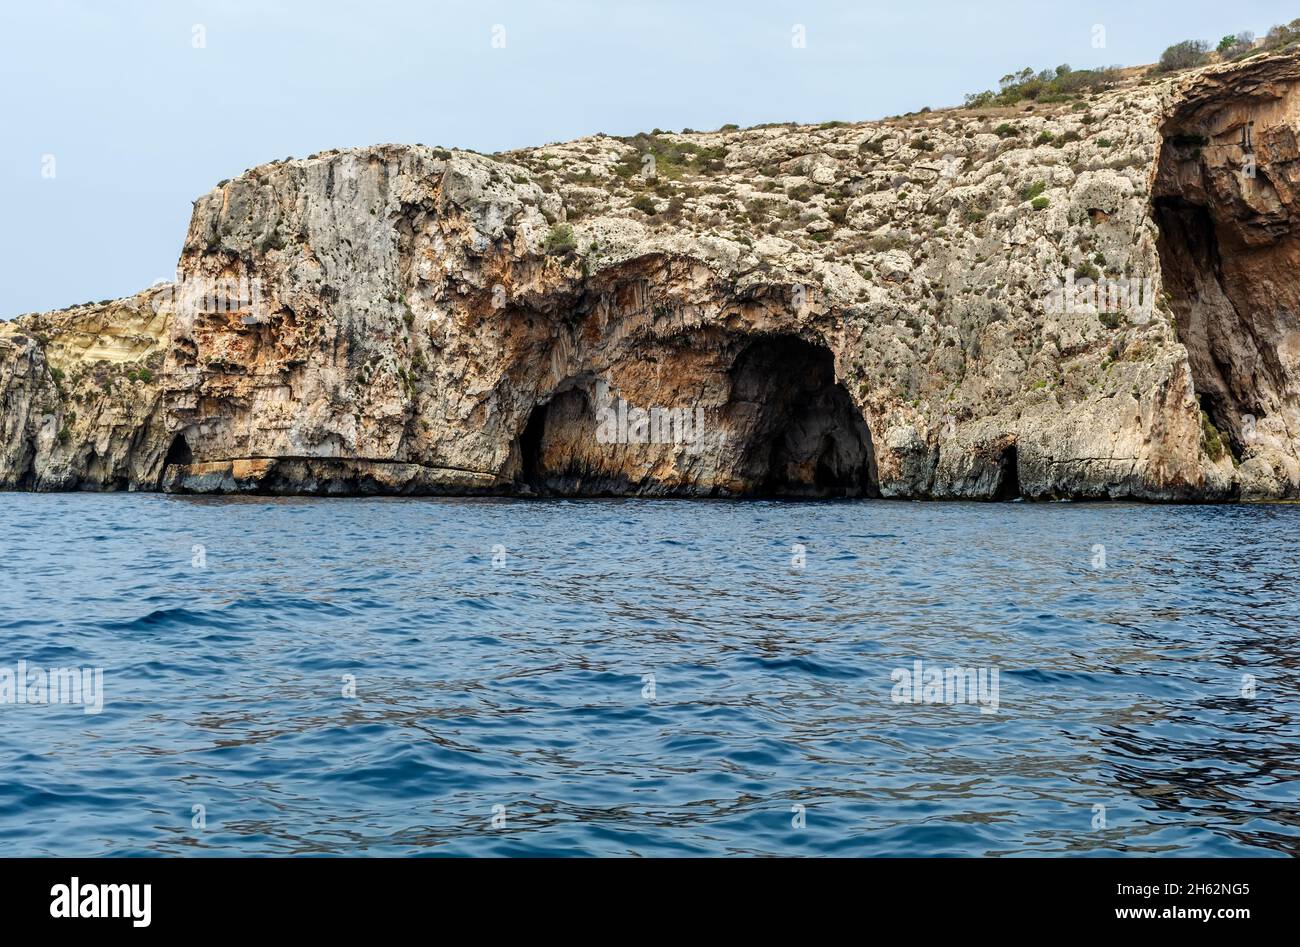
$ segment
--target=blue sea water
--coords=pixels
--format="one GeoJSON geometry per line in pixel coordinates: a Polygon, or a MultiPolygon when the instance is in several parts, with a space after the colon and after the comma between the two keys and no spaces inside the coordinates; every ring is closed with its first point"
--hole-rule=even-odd
{"type": "Polygon", "coordinates": [[[103,712],[70,705],[0,704],[0,849],[7,855],[560,855],[922,855],[1159,854],[1223,856],[1300,854],[1300,553],[1300,507],[608,500],[194,499],[147,495],[0,495],[0,666],[103,668],[103,712]],[[998,670],[997,705],[896,702],[894,671],[924,666],[998,670]]]}

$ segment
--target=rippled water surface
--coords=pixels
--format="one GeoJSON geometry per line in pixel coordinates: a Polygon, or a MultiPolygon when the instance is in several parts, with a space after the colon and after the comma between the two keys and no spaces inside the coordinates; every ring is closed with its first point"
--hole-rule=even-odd
{"type": "Polygon", "coordinates": [[[78,707],[0,703],[0,841],[6,854],[832,854],[839,855],[1145,853],[1233,855],[1300,854],[1299,507],[1162,507],[1129,505],[440,500],[196,500],[157,496],[0,494],[0,667],[103,667],[105,704],[97,716],[78,707]],[[997,713],[967,704],[894,703],[891,673],[915,663],[998,670],[997,713]]]}

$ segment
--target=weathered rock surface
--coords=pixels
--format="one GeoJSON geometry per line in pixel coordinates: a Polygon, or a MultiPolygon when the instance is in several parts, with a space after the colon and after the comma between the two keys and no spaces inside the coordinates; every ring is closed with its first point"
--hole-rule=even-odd
{"type": "Polygon", "coordinates": [[[1300,496],[1300,263],[1299,66],[1295,55],[1272,55],[1027,110],[950,110],[876,123],[767,127],[620,139],[602,136],[490,157],[418,146],[375,146],[258,166],[197,200],[174,284],[119,301],[0,322],[0,487],[32,489],[121,489],[332,494],[522,492],[736,495],[765,494],[1210,500],[1300,496]],[[1078,296],[1077,279],[1124,280],[1118,304],[1078,296]]]}
{"type": "Polygon", "coordinates": [[[1300,202],[1300,64],[1293,57],[1260,64],[1247,73],[1207,74],[1175,108],[1162,127],[1163,143],[1154,187],[1155,209],[1164,237],[1160,245],[1165,282],[1205,414],[1230,442],[1222,447],[1242,459],[1236,477],[1244,497],[1295,496],[1300,482],[1300,255],[1300,237],[1294,221],[1300,202]]]}
{"type": "Polygon", "coordinates": [[[13,322],[0,322],[0,488],[46,490],[156,489],[168,444],[160,376],[172,313],[159,302],[168,294],[165,286],[120,300],[80,306],[58,312],[28,316],[13,322]]]}

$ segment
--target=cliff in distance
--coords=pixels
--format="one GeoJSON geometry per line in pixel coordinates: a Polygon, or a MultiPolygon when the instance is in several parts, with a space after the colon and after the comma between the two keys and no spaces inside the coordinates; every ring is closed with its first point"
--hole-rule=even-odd
{"type": "Polygon", "coordinates": [[[1300,58],[1293,50],[1152,80],[1129,72],[1116,87],[1053,104],[937,111],[879,122],[596,137],[492,156],[414,145],[336,151],[258,166],[197,199],[174,282],[128,298],[0,322],[0,488],[340,494],[489,493],[1213,500],[1297,498],[1300,485],[1300,58]]]}

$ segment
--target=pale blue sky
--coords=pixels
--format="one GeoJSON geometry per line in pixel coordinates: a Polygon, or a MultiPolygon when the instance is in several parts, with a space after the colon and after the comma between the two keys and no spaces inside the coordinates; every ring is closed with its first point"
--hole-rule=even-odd
{"type": "Polygon", "coordinates": [[[1015,68],[1147,63],[1174,41],[1269,27],[1296,17],[1295,2],[1198,0],[1048,3],[1043,0],[909,0],[901,3],[621,0],[359,0],[352,2],[6,0],[0,20],[0,317],[132,293],[173,272],[194,199],[221,180],[268,160],[378,142],[422,142],[489,152],[590,134],[783,121],[862,120],[929,106],[951,105],[1015,68]],[[793,25],[806,27],[806,49],[791,48],[793,25]],[[1093,25],[1105,25],[1106,47],[1093,48],[1093,25]],[[206,28],[206,48],[193,48],[194,25],[206,28]],[[495,24],[505,27],[505,48],[491,47],[495,24]],[[55,178],[41,176],[44,155],[55,157],[55,178]]]}

